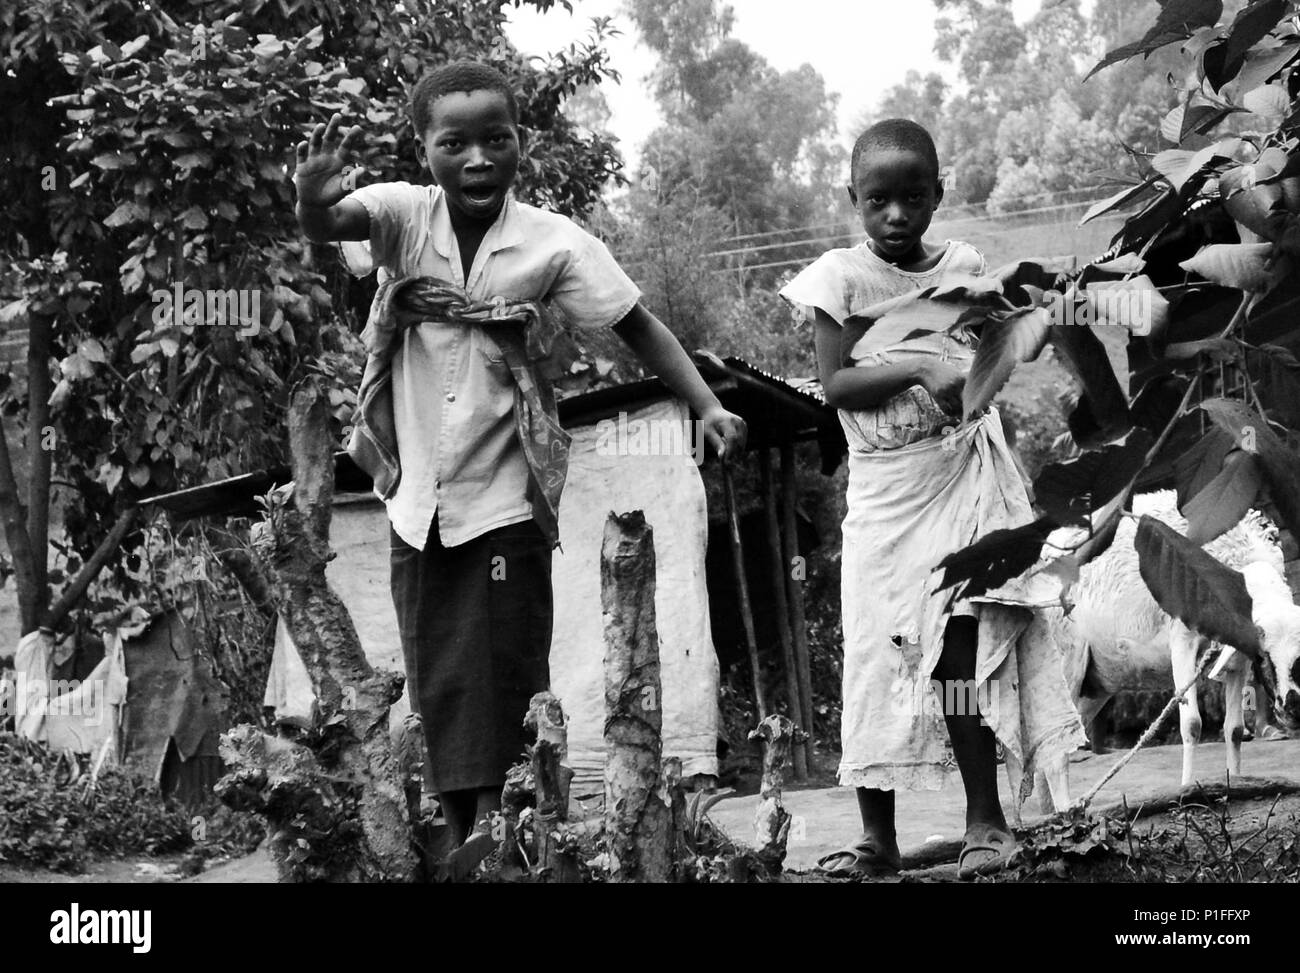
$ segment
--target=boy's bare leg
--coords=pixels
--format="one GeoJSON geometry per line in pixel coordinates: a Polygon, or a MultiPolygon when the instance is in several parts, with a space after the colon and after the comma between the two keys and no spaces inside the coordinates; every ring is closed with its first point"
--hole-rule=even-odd
{"type": "Polygon", "coordinates": [[[439,796],[450,839],[450,846],[453,850],[463,844],[475,821],[477,790],[455,790],[441,792],[439,796]]]}
{"type": "Polygon", "coordinates": [[[439,795],[452,842],[452,848],[462,846],[473,831],[478,830],[490,834],[493,819],[500,810],[501,787],[448,791],[439,795]]]}

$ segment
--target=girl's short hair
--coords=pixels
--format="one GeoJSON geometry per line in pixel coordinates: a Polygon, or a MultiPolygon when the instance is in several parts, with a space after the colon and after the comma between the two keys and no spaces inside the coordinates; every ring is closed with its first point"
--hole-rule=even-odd
{"type": "Polygon", "coordinates": [[[936,180],[939,178],[939,164],[935,144],[930,134],[923,126],[909,119],[891,118],[874,124],[858,137],[852,150],[850,179],[855,183],[861,160],[869,152],[884,150],[900,150],[913,152],[921,156],[932,169],[936,180]]]}
{"type": "Polygon", "coordinates": [[[495,68],[485,63],[471,60],[459,60],[441,66],[424,74],[412,89],[410,100],[410,111],[417,135],[423,135],[431,124],[433,104],[439,97],[456,92],[492,91],[501,93],[505,98],[511,121],[518,125],[519,113],[515,94],[506,77],[495,68]]]}

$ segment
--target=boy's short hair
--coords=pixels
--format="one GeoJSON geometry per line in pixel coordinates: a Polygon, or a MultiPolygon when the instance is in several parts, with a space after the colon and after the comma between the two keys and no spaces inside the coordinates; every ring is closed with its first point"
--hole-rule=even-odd
{"type": "Polygon", "coordinates": [[[417,135],[423,135],[431,124],[433,103],[444,95],[458,92],[491,91],[501,93],[505,98],[511,119],[517,126],[519,118],[518,106],[513,89],[505,76],[495,68],[485,63],[471,60],[459,60],[441,66],[424,74],[412,89],[410,100],[410,111],[417,135]]]}
{"type": "Polygon", "coordinates": [[[939,179],[939,165],[936,147],[933,138],[923,126],[909,119],[891,118],[874,124],[861,134],[855,142],[852,153],[850,178],[855,183],[862,158],[870,152],[884,150],[902,150],[919,154],[933,170],[935,179],[939,179]]]}

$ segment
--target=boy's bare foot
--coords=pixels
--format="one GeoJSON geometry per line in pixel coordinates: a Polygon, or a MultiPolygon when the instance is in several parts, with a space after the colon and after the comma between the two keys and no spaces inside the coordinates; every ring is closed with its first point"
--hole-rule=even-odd
{"type": "Polygon", "coordinates": [[[1001,870],[1007,866],[1018,849],[1017,843],[1005,826],[980,822],[969,825],[963,839],[963,846],[958,859],[958,878],[969,881],[979,875],[988,875],[1001,870]]]}
{"type": "Polygon", "coordinates": [[[864,834],[858,841],[823,857],[817,863],[819,869],[829,877],[844,878],[871,878],[897,874],[901,867],[901,855],[896,841],[887,841],[875,835],[864,834]]]}

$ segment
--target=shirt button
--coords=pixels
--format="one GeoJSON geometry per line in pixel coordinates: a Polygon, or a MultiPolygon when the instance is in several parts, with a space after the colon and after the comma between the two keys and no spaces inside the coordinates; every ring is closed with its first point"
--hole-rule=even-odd
{"type": "Polygon", "coordinates": [[[448,392],[445,397],[446,401],[450,403],[455,401],[456,397],[454,393],[448,392]]]}

